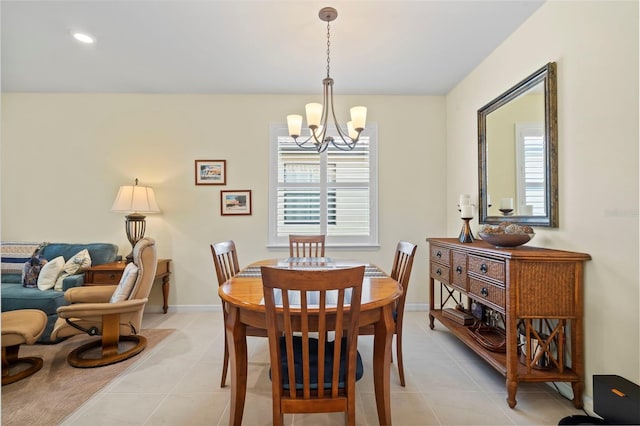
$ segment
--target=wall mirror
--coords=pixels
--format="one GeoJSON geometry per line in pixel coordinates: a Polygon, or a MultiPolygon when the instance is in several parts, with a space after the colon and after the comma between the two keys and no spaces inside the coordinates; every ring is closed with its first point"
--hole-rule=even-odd
{"type": "Polygon", "coordinates": [[[478,110],[479,176],[479,223],[495,224],[505,221],[535,226],[558,227],[557,146],[557,109],[556,62],[550,62],[478,110]]]}

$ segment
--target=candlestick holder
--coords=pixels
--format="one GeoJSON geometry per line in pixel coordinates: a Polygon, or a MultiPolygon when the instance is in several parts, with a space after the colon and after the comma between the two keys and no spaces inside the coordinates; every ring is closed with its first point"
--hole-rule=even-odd
{"type": "Polygon", "coordinates": [[[459,241],[463,243],[469,243],[473,242],[475,238],[472,233],[469,223],[472,218],[461,218],[464,222],[459,236],[459,241]]]}
{"type": "Polygon", "coordinates": [[[508,216],[512,214],[513,210],[514,209],[505,208],[501,208],[499,209],[503,214],[504,216],[508,216]]]}

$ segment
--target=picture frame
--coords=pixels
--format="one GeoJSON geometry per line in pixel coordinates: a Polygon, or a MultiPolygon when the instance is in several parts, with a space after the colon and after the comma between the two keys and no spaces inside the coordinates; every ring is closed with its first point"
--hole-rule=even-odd
{"type": "Polygon", "coordinates": [[[226,160],[195,160],[195,185],[226,185],[226,160]]]}
{"type": "Polygon", "coordinates": [[[222,216],[229,215],[252,215],[252,207],[251,190],[222,190],[220,193],[220,202],[221,214],[222,216]]]}

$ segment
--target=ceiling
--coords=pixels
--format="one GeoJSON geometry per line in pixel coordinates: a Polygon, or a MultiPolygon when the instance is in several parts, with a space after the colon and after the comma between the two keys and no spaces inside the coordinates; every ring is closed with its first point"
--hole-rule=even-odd
{"type": "Polygon", "coordinates": [[[383,1],[245,0],[135,0],[11,1],[1,0],[0,5],[1,31],[1,83],[3,92],[59,92],[304,94],[320,92],[326,72],[326,23],[318,19],[318,11],[326,5],[338,9],[338,17],[331,25],[331,72],[337,94],[424,95],[442,95],[447,93],[543,4],[544,0],[499,0],[383,1]],[[82,45],[71,38],[71,31],[85,31],[96,38],[94,45],[82,45]]]}

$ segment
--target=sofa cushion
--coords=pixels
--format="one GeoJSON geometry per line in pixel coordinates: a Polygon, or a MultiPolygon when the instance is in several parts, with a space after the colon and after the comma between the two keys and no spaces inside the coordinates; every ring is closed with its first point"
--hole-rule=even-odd
{"type": "Polygon", "coordinates": [[[63,289],[63,280],[67,277],[83,271],[91,267],[92,262],[89,253],[87,249],[83,249],[75,255],[70,258],[64,265],[62,270],[62,274],[57,278],[54,288],[55,290],[62,291],[63,289]]]}
{"type": "Polygon", "coordinates": [[[23,309],[38,309],[43,311],[49,315],[57,314],[57,308],[68,304],[64,298],[64,293],[53,290],[54,289],[42,291],[37,288],[26,288],[19,284],[12,284],[2,283],[1,288],[2,297],[1,300],[1,310],[5,311],[23,309]]]}
{"type": "Polygon", "coordinates": [[[38,277],[37,286],[41,291],[52,289],[61,273],[65,264],[65,260],[62,256],[58,256],[45,264],[42,268],[38,277]]]}
{"type": "Polygon", "coordinates": [[[2,242],[0,250],[1,252],[1,272],[3,276],[6,274],[13,274],[17,273],[22,274],[23,267],[26,262],[30,260],[34,252],[41,243],[25,242],[2,242]]]}
{"type": "Polygon", "coordinates": [[[61,243],[50,243],[42,249],[41,253],[48,261],[58,256],[63,256],[66,261],[74,256],[83,249],[87,249],[91,258],[93,266],[111,262],[114,262],[117,258],[118,246],[113,244],[107,243],[73,244],[61,243]]]}

